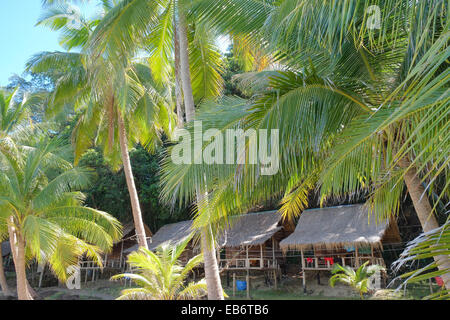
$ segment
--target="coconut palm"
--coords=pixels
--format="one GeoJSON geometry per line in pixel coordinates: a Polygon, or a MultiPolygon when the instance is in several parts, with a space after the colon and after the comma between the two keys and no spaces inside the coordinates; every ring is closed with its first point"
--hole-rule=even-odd
{"type": "MultiPolygon", "coordinates": [[[[29,94],[18,87],[10,92],[0,92],[0,153],[10,154],[16,151],[16,144],[30,142],[33,133],[36,134],[36,130],[40,125],[36,124],[31,117],[30,111],[32,107],[41,103],[44,97],[40,94],[29,94]]],[[[3,260],[0,256],[0,285],[5,296],[9,295],[10,291],[7,284],[3,266],[3,260]]],[[[0,242],[9,237],[8,236],[6,225],[0,225],[0,242]]]]}
{"type": "MultiPolygon", "coordinates": [[[[285,192],[281,210],[288,216],[299,214],[307,204],[308,193],[319,185],[322,204],[328,199],[346,197],[351,199],[367,196],[371,211],[378,213],[381,219],[397,213],[405,186],[410,195],[424,231],[428,232],[439,226],[434,214],[439,204],[449,198],[447,173],[448,169],[448,144],[444,142],[448,135],[448,53],[449,27],[446,17],[448,3],[439,0],[426,2],[390,1],[378,1],[382,22],[379,29],[372,26],[373,18],[368,12],[370,3],[363,1],[305,1],[299,0],[273,3],[262,34],[267,42],[278,54],[280,65],[288,69],[270,77],[260,77],[260,81],[266,84],[266,90],[258,92],[249,115],[245,117],[248,127],[280,130],[280,174],[272,177],[259,177],[258,167],[248,165],[240,185],[228,186],[228,193],[219,188],[223,205],[232,210],[234,193],[242,195],[251,190],[255,198],[267,198],[285,192]],[[435,202],[431,204],[428,195],[436,193],[435,202]]],[[[448,256],[436,256],[439,268],[447,270],[450,262],[448,256]]],[[[224,14],[225,9],[205,5],[204,14],[224,14]]],[[[447,273],[442,276],[448,287],[449,277],[447,273]]],[[[224,26],[233,22],[219,19],[224,26]]]]}
{"type": "MultiPolygon", "coordinates": [[[[139,142],[149,150],[153,150],[158,142],[163,131],[169,136],[173,126],[170,91],[155,83],[147,66],[127,60],[119,69],[106,56],[94,59],[83,51],[89,38],[93,33],[95,28],[100,22],[100,18],[89,21],[79,16],[75,17],[82,22],[75,30],[68,25],[69,20],[74,18],[68,6],[64,4],[55,8],[49,7],[39,22],[58,30],[62,29],[64,36],[62,42],[66,49],[76,48],[81,49],[83,53],[53,52],[45,52],[34,56],[28,63],[28,69],[34,72],[58,71],[59,75],[50,101],[51,111],[55,113],[69,107],[80,114],[73,136],[75,146],[76,162],[86,150],[94,143],[103,147],[106,158],[116,170],[122,163],[131,200],[133,217],[137,232],[139,245],[147,248],[147,244],[140,206],[129,157],[129,148],[139,142]]],[[[111,4],[105,1],[104,9],[109,10],[111,4]]]]}
{"type": "Polygon", "coordinates": [[[32,117],[30,112],[33,107],[40,105],[45,101],[45,95],[40,93],[32,94],[28,92],[24,92],[19,86],[10,92],[0,90],[0,150],[5,152],[15,143],[22,143],[29,142],[33,135],[42,125],[35,122],[32,117]]]}
{"type": "Polygon", "coordinates": [[[110,250],[114,241],[121,237],[121,225],[116,219],[104,212],[83,206],[84,195],[77,190],[87,185],[88,179],[88,174],[85,169],[75,167],[58,155],[66,149],[58,140],[52,140],[48,142],[44,140],[34,148],[26,147],[18,147],[16,155],[1,153],[0,190],[0,224],[7,226],[17,278],[17,290],[19,299],[31,299],[26,278],[26,265],[33,258],[40,262],[47,262],[54,273],[61,280],[65,280],[67,276],[67,267],[77,264],[80,256],[85,255],[101,265],[101,259],[100,254],[110,250]]]}
{"type": "Polygon", "coordinates": [[[329,280],[330,286],[334,287],[336,282],[341,282],[350,286],[359,293],[361,299],[365,299],[364,298],[363,294],[368,292],[369,290],[368,284],[369,278],[377,272],[385,269],[381,266],[377,265],[368,265],[369,261],[368,261],[355,270],[348,266],[342,266],[336,263],[331,271],[333,275],[329,280]]]}
{"type": "MultiPolygon", "coordinates": [[[[109,12],[98,26],[92,38],[91,47],[95,56],[106,54],[114,58],[125,54],[134,55],[138,49],[143,47],[150,51],[151,67],[160,79],[166,79],[171,69],[170,65],[175,57],[175,82],[177,86],[181,84],[185,107],[187,122],[193,121],[195,111],[194,103],[206,98],[215,97],[220,93],[223,81],[219,73],[221,60],[214,42],[214,31],[207,20],[199,21],[192,15],[188,15],[190,8],[190,3],[182,1],[151,2],[140,0],[127,0],[121,2],[109,12]]],[[[205,270],[209,297],[213,299],[223,299],[222,291],[214,249],[214,238],[208,229],[203,229],[202,245],[205,258],[205,270]]],[[[205,191],[196,183],[198,201],[202,198],[205,191]]],[[[181,88],[177,87],[177,110],[179,110],[181,88]]],[[[179,118],[179,125],[183,122],[179,118]]]]}
{"type": "Polygon", "coordinates": [[[113,280],[128,278],[135,282],[140,287],[123,290],[118,300],[182,300],[197,299],[205,295],[207,289],[204,279],[199,281],[186,283],[188,277],[195,267],[199,266],[202,261],[202,255],[197,255],[192,258],[183,266],[179,259],[190,239],[176,246],[164,245],[156,249],[156,253],[144,248],[140,248],[139,251],[131,253],[128,257],[128,263],[135,272],[116,275],[111,278],[113,280]]]}
{"type": "Polygon", "coordinates": [[[90,46],[96,56],[106,52],[113,57],[118,57],[117,62],[122,54],[133,56],[140,50],[146,50],[149,54],[148,60],[154,76],[158,81],[167,82],[172,81],[172,75],[175,71],[177,99],[183,94],[187,121],[192,119],[194,112],[194,104],[204,99],[218,96],[222,90],[223,80],[220,75],[221,67],[221,61],[219,52],[215,43],[216,35],[214,30],[206,20],[201,21],[188,14],[191,6],[190,2],[169,0],[154,2],[142,0],[126,0],[117,3],[102,20],[96,29],[92,37],[90,46]]]}

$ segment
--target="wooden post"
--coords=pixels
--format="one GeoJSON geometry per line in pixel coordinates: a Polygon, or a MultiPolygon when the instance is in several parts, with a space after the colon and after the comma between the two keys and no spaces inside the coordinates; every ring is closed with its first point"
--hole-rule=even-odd
{"type": "Polygon", "coordinates": [[[359,261],[359,257],[358,248],[359,247],[355,246],[355,264],[356,268],[359,268],[360,264],[359,261]]]}
{"type": "Polygon", "coordinates": [[[247,299],[250,299],[250,283],[249,270],[247,269],[246,281],[247,285],[247,299]]]}
{"type": "Polygon", "coordinates": [[[301,249],[301,258],[302,274],[302,278],[303,292],[306,293],[306,282],[305,267],[304,256],[303,249],[301,249]]]}
{"type": "Polygon", "coordinates": [[[246,246],[246,265],[247,271],[249,267],[250,267],[248,253],[248,246],[246,246]]]}
{"type": "Polygon", "coordinates": [[[275,242],[273,236],[272,239],[272,251],[273,263],[273,267],[277,266],[276,265],[275,252],[275,242]]]}
{"type": "Polygon", "coordinates": [[[372,243],[371,245],[371,255],[372,259],[371,260],[371,264],[375,264],[374,249],[372,243]]]}
{"type": "Polygon", "coordinates": [[[274,268],[273,272],[274,278],[274,285],[276,291],[277,288],[277,272],[274,268]]]}
{"type": "Polygon", "coordinates": [[[121,242],[121,249],[120,256],[120,260],[119,264],[120,262],[119,268],[122,268],[123,252],[123,239],[121,242]]]}
{"type": "Polygon", "coordinates": [[[237,295],[236,294],[236,275],[237,274],[233,273],[233,296],[237,295]]]}
{"type": "Polygon", "coordinates": [[[261,257],[260,264],[260,268],[263,268],[264,266],[263,250],[262,243],[260,246],[260,253],[261,257]]]}

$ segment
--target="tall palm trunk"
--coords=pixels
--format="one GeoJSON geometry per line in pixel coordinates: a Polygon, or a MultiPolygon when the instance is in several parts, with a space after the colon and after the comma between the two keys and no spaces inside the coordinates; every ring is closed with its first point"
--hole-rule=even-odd
{"type": "Polygon", "coordinates": [[[11,293],[7,283],[5,274],[3,266],[3,260],[2,247],[0,242],[0,285],[4,296],[9,296],[11,293]]]}
{"type": "Polygon", "coordinates": [[[180,56],[180,50],[179,37],[175,20],[174,18],[174,28],[173,26],[174,34],[174,44],[175,66],[175,91],[176,101],[177,123],[178,127],[181,128],[184,122],[183,116],[183,111],[182,106],[183,102],[182,87],[181,79],[180,56]]]}
{"type": "Polygon", "coordinates": [[[195,108],[190,74],[189,63],[188,43],[187,34],[187,24],[185,14],[180,7],[178,11],[179,15],[178,31],[179,37],[180,61],[180,73],[182,86],[184,97],[184,101],[186,117],[186,122],[189,122],[193,120],[195,112],[195,108]]]}
{"type": "MultiPolygon", "coordinates": [[[[423,186],[417,174],[417,170],[412,166],[405,174],[404,178],[408,191],[413,202],[414,207],[424,232],[430,231],[439,227],[438,221],[432,212],[432,208],[423,186]]],[[[435,260],[440,270],[450,270],[450,257],[445,255],[440,255],[435,257],[435,260]]],[[[446,288],[450,290],[450,272],[445,273],[442,278],[446,288]]],[[[403,161],[402,167],[406,168],[410,165],[409,161],[403,161]]]]}
{"type": "Polygon", "coordinates": [[[26,271],[25,248],[25,242],[17,232],[13,226],[9,224],[8,228],[9,234],[10,239],[11,251],[13,258],[16,274],[17,290],[18,300],[34,300],[28,290],[28,282],[26,276],[26,271]]]}
{"type": "Polygon", "coordinates": [[[143,247],[148,249],[146,238],[145,230],[143,222],[142,215],[140,207],[138,195],[134,181],[129,155],[127,135],[123,118],[120,111],[117,114],[119,130],[119,135],[120,149],[127,186],[129,193],[132,207],[132,211],[135,228],[139,247],[143,247]]]}
{"type": "MultiPolygon", "coordinates": [[[[186,122],[191,122],[194,118],[195,112],[195,108],[190,74],[187,32],[187,24],[185,14],[181,8],[179,8],[178,13],[179,17],[178,32],[179,38],[180,72],[184,99],[186,118],[186,122]]],[[[204,260],[205,275],[209,300],[224,300],[223,293],[217,261],[215,253],[214,239],[210,235],[209,229],[204,228],[201,233],[201,243],[204,260]]],[[[201,202],[202,194],[198,185],[197,187],[197,203],[201,202]]]]}
{"type": "Polygon", "coordinates": [[[203,228],[201,235],[201,242],[204,259],[205,277],[207,285],[208,299],[211,300],[224,300],[223,292],[218,266],[214,242],[209,229],[203,228]]]}

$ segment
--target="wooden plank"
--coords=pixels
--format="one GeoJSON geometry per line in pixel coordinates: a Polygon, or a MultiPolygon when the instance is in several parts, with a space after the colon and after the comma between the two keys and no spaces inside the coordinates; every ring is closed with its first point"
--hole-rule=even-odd
{"type": "Polygon", "coordinates": [[[305,294],[306,292],[306,282],[305,269],[304,254],[302,248],[301,251],[301,257],[302,273],[302,280],[303,290],[305,294]]]}
{"type": "Polygon", "coordinates": [[[355,264],[356,268],[359,268],[360,265],[359,260],[359,255],[358,248],[359,247],[355,246],[355,264]]]}
{"type": "Polygon", "coordinates": [[[276,270],[273,270],[274,280],[275,291],[277,288],[277,277],[276,270]]]}
{"type": "Polygon", "coordinates": [[[276,264],[275,253],[275,241],[273,236],[272,239],[272,250],[273,264],[272,262],[273,266],[274,268],[276,264]]]}
{"type": "Polygon", "coordinates": [[[246,280],[247,288],[247,299],[250,299],[250,282],[249,271],[247,270],[246,280]]]}
{"type": "Polygon", "coordinates": [[[263,268],[264,265],[262,264],[264,263],[263,250],[262,243],[260,246],[260,254],[261,258],[260,263],[260,268],[263,268]]]}
{"type": "Polygon", "coordinates": [[[237,295],[236,294],[236,275],[237,274],[233,273],[233,296],[237,295]]]}

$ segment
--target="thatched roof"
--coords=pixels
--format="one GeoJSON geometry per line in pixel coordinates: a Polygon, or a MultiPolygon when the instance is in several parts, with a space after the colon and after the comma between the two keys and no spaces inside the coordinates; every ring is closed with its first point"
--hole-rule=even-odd
{"type": "MultiPolygon", "coordinates": [[[[148,243],[149,250],[154,250],[159,246],[164,244],[168,244],[175,245],[180,243],[186,239],[190,235],[191,231],[192,221],[188,220],[189,221],[183,221],[176,223],[166,225],[160,228],[156,234],[152,238],[148,243]]],[[[138,245],[136,245],[124,250],[124,253],[129,253],[138,249],[138,245]]]]}
{"type": "Polygon", "coordinates": [[[345,245],[360,246],[371,244],[379,247],[388,227],[388,221],[376,222],[374,214],[369,218],[368,209],[359,203],[358,205],[348,205],[316,209],[305,210],[301,215],[294,233],[280,242],[280,246],[283,250],[292,249],[307,249],[313,247],[321,247],[332,248],[345,245]]]}
{"type": "Polygon", "coordinates": [[[222,247],[233,247],[253,245],[258,245],[262,244],[273,236],[275,233],[283,228],[280,224],[282,216],[275,210],[273,211],[269,211],[254,213],[249,213],[235,218],[236,220],[232,222],[231,229],[225,231],[220,243],[222,247]]]}
{"type": "MultiPolygon", "coordinates": [[[[126,223],[123,226],[122,233],[123,235],[121,239],[113,243],[116,244],[135,236],[136,232],[135,231],[135,226],[133,221],[126,223]]],[[[152,235],[152,233],[149,227],[144,223],[144,229],[147,237],[151,237],[152,235]]]]}
{"type": "Polygon", "coordinates": [[[3,257],[8,256],[11,252],[10,244],[9,241],[6,241],[1,243],[2,255],[3,257]]]}

